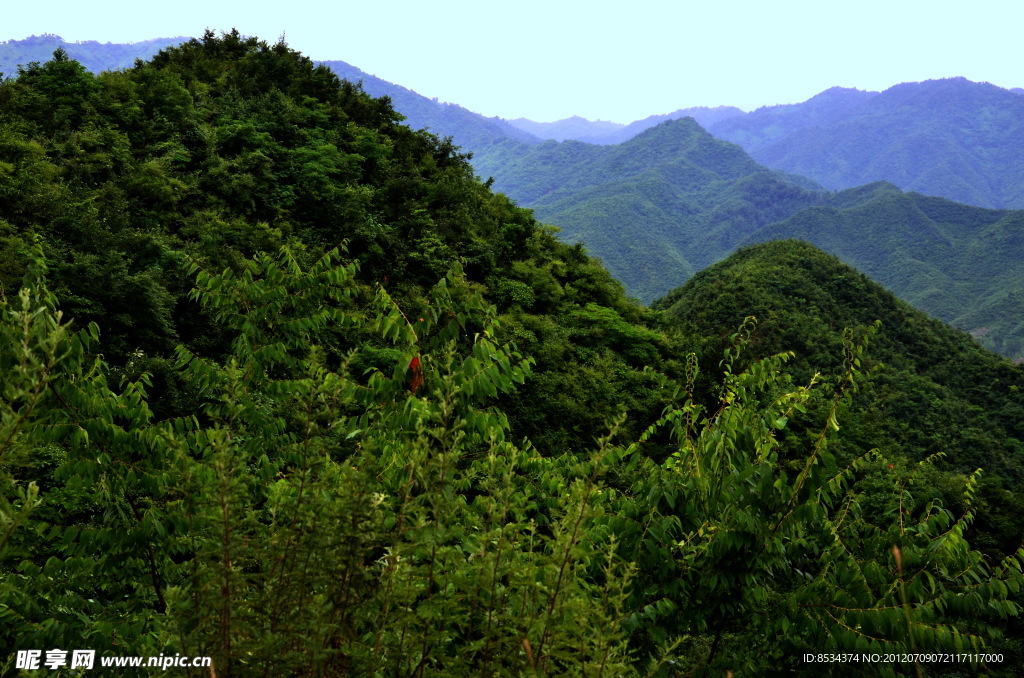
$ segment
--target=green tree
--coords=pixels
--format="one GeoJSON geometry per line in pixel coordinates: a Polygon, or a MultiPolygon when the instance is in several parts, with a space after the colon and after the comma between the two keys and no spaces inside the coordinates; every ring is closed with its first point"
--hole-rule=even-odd
{"type": "MultiPolygon", "coordinates": [[[[873,452],[842,468],[830,449],[840,428],[837,414],[857,382],[865,340],[857,345],[849,332],[845,338],[845,380],[839,385],[820,432],[803,459],[784,456],[778,437],[791,418],[806,411],[815,383],[793,389],[781,370],[790,353],[757,360],[740,372],[734,371],[754,325],[750,318],[733,337],[721,363],[725,376],[718,407],[710,412],[694,398],[698,359],[690,357],[687,382],[675,387],[681,405],[669,408],[643,439],[667,427],[678,448],[660,466],[637,454],[636,445],[622,451],[623,460],[631,458],[636,479],[618,502],[619,510],[607,528],[620,538],[642,573],[633,592],[636,612],[627,623],[657,645],[668,645],[680,654],[676,662],[696,668],[716,667],[760,674],[786,667],[801,671],[801,653],[816,651],[911,653],[922,651],[975,652],[1000,635],[999,621],[1021,612],[1013,598],[1020,589],[1022,550],[993,568],[963,539],[973,511],[956,518],[937,501],[916,506],[909,491],[915,472],[892,471],[894,465],[873,452]],[[861,495],[850,488],[857,472],[865,472],[876,458],[873,497],[882,497],[886,507],[872,515],[861,508],[861,495]]],[[[914,669],[913,664],[865,667],[867,674],[889,674],[914,669]]],[[[964,504],[970,508],[975,478],[964,489],[964,504]]]]}

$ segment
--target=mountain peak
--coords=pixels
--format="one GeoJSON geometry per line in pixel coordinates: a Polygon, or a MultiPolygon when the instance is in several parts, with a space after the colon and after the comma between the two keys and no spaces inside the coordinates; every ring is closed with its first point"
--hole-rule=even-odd
{"type": "Polygon", "coordinates": [[[711,137],[709,133],[691,116],[684,117],[667,120],[645,130],[625,143],[641,142],[654,137],[670,135],[676,137],[697,135],[711,137]]]}

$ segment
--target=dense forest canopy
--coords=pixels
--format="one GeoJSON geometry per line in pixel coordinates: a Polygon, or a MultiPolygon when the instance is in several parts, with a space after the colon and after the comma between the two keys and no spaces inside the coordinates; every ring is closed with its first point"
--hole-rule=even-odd
{"type": "MultiPolygon", "coordinates": [[[[1010,672],[1020,653],[1021,532],[1005,507],[1021,505],[1020,369],[913,310],[853,270],[799,242],[748,249],[694,278],[650,310],[631,300],[602,265],[481,181],[453,141],[407,127],[388,99],[376,99],[289,48],[230,33],[189,41],[123,71],[92,74],[61,50],[0,85],[0,645],[13,651],[26,649],[95,648],[102,655],[211,655],[217,675],[677,675],[806,671],[804,652],[995,652],[956,668],[1010,672]]],[[[923,661],[853,667],[865,675],[915,673],[935,666],[923,661]]]]}

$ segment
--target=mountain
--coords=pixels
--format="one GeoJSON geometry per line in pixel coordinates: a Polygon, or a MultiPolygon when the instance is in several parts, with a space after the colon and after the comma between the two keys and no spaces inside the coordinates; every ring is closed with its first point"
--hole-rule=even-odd
{"type": "Polygon", "coordinates": [[[962,203],[995,208],[1024,208],[1024,166],[1018,160],[1024,149],[1024,99],[1016,93],[988,84],[956,78],[897,85],[879,93],[831,89],[801,104],[760,109],[742,117],[725,120],[710,126],[713,135],[743,145],[755,159],[768,166],[807,176],[831,189],[842,189],[882,180],[890,182],[902,189],[940,196],[962,203]]]}
{"type": "MultiPolygon", "coordinates": [[[[742,245],[792,237],[808,241],[864,272],[913,305],[972,334],[987,348],[1017,359],[1024,354],[1024,212],[974,207],[902,190],[882,181],[830,195],[804,178],[765,169],[739,147],[713,138],[691,119],[666,122],[614,147],[571,141],[530,146],[509,144],[499,147],[501,154],[480,153],[476,168],[496,177],[495,186],[532,210],[543,221],[560,227],[564,240],[583,242],[637,298],[650,302],[742,245]]],[[[854,90],[835,90],[818,98],[814,113],[819,121],[836,117],[851,101],[872,99],[854,90]]],[[[773,112],[784,120],[793,108],[773,112]]]]}
{"type": "Polygon", "coordinates": [[[507,121],[512,125],[539,138],[560,141],[571,139],[588,141],[605,134],[610,134],[622,129],[626,125],[609,121],[593,121],[577,116],[551,122],[537,122],[524,118],[519,118],[507,121]]]}
{"type": "Polygon", "coordinates": [[[317,62],[332,70],[339,77],[355,83],[361,83],[367,93],[375,97],[387,96],[405,118],[405,123],[415,129],[426,129],[441,137],[452,136],[455,144],[471,152],[475,152],[493,145],[510,139],[529,144],[540,142],[537,137],[498,117],[489,118],[470,111],[456,104],[442,102],[426,97],[406,88],[389,82],[367,73],[343,61],[332,60],[317,62]]]}
{"type": "Polygon", "coordinates": [[[707,337],[714,349],[706,351],[712,356],[747,315],[758,319],[752,342],[753,357],[794,350],[800,378],[806,380],[819,371],[825,380],[841,378],[843,371],[841,333],[847,327],[859,334],[877,320],[882,321],[876,337],[868,344],[866,369],[872,373],[854,399],[844,434],[854,456],[873,448],[918,459],[943,451],[946,466],[968,473],[980,466],[1019,485],[1024,479],[1024,405],[1019,394],[1024,387],[1024,370],[978,345],[966,333],[954,329],[906,303],[861,272],[804,241],[780,240],[746,247],[702,271],[654,305],[681,331],[707,337]],[[918,422],[909,426],[895,422],[918,422]]]}
{"type": "Polygon", "coordinates": [[[618,144],[663,121],[691,116],[716,137],[739,144],[764,166],[805,176],[830,189],[839,190],[885,180],[905,190],[940,196],[962,203],[995,208],[1024,208],[1024,167],[1016,160],[1024,148],[1024,99],[1017,90],[1005,90],[986,83],[974,83],[963,78],[900,84],[879,93],[835,86],[802,103],[763,107],[747,114],[734,107],[684,109],[623,125],[575,117],[546,124],[520,119],[509,123],[542,139],[574,140],[597,144],[618,144]]]}
{"type": "Polygon", "coordinates": [[[717,137],[731,141],[744,147],[748,152],[752,152],[801,130],[811,127],[828,127],[844,119],[854,110],[877,95],[877,92],[863,91],[851,88],[833,87],[818,94],[803,103],[766,106],[741,116],[736,116],[711,124],[708,129],[717,137]]]}
{"type": "Polygon", "coordinates": [[[741,109],[731,106],[718,106],[716,107],[694,107],[679,109],[667,114],[651,115],[646,118],[632,122],[618,131],[606,134],[596,138],[580,140],[596,143],[611,144],[621,143],[635,136],[645,130],[666,121],[680,119],[686,117],[692,118],[705,128],[724,120],[746,115],[741,109]]]}
{"type": "MultiPolygon", "coordinates": [[[[505,337],[538,354],[539,377],[507,404],[520,438],[527,435],[554,453],[581,449],[606,431],[606,425],[630,399],[639,410],[657,410],[645,388],[644,365],[661,362],[669,344],[637,323],[649,314],[584,249],[560,242],[529,213],[475,180],[474,169],[452,143],[402,124],[391,99],[376,98],[280,44],[271,47],[234,33],[191,40],[130,69],[93,75],[65,56],[28,67],[18,80],[0,83],[0,289],[17,290],[25,270],[22,254],[38,238],[50,260],[50,280],[61,293],[63,313],[81,323],[95,322],[103,327],[105,357],[122,367],[139,354],[159,385],[154,406],[162,414],[185,406],[168,369],[169,353],[179,341],[199,350],[223,350],[221,339],[209,334],[209,319],[187,297],[192,285],[186,259],[218,272],[237,266],[257,252],[292,246],[305,257],[344,243],[348,257],[359,263],[362,295],[372,299],[374,286],[386,282],[392,296],[415,307],[452,266],[461,265],[470,284],[488,289],[489,299],[510,316],[505,337]],[[607,385],[624,376],[633,394],[604,399],[579,378],[576,356],[605,355],[602,367],[582,370],[607,385]],[[604,309],[596,318],[583,312],[588,303],[604,309]],[[203,92],[216,94],[209,106],[202,103],[203,92]],[[595,328],[608,329],[605,337],[592,336],[595,328]],[[620,375],[606,380],[606,369],[620,375]]],[[[356,361],[364,369],[378,363],[371,350],[356,361]]]]}
{"type": "Polygon", "coordinates": [[[808,241],[859,269],[919,309],[967,331],[992,350],[1015,357],[1024,355],[1024,212],[974,207],[915,193],[905,193],[888,183],[876,183],[836,194],[823,204],[803,211],[751,234],[746,243],[792,238],[808,241]]]}
{"type": "Polygon", "coordinates": [[[54,51],[59,48],[64,49],[71,58],[81,63],[88,71],[95,72],[131,67],[136,59],[148,60],[162,49],[186,41],[187,37],[158,38],[132,43],[100,43],[96,41],[68,42],[56,35],[45,34],[40,36],[34,36],[21,40],[10,40],[0,43],[0,73],[10,77],[16,74],[18,66],[34,62],[42,63],[50,60],[54,51]]]}
{"type": "MultiPolygon", "coordinates": [[[[0,646],[20,651],[38,647],[89,647],[100,653],[180,652],[204,646],[207,631],[217,626],[224,644],[194,651],[214,656],[218,676],[402,673],[410,640],[389,617],[428,609],[414,602],[421,575],[401,565],[392,586],[378,579],[382,556],[417,562],[409,547],[432,521],[458,549],[458,560],[496,571],[464,550],[472,542],[516,567],[513,587],[529,596],[560,567],[579,574],[587,564],[558,556],[564,544],[580,554],[577,534],[555,543],[528,525],[557,525],[574,510],[576,460],[588,458],[597,438],[635,440],[666,404],[648,365],[674,371],[678,343],[647,325],[651,318],[583,249],[560,242],[529,213],[475,179],[473,168],[452,143],[406,126],[387,98],[376,99],[280,43],[271,45],[233,33],[191,40],[128,69],[94,75],[62,53],[0,84],[0,278],[0,453],[0,646]],[[478,541],[464,515],[428,515],[430,496],[488,517],[487,536],[478,541]],[[208,520],[220,509],[230,550],[229,560],[217,560],[208,520]],[[631,411],[613,437],[607,425],[631,411]],[[389,639],[371,637],[383,620],[389,639]],[[231,579],[230,592],[209,582],[231,579]]],[[[466,603],[429,629],[423,667],[437,676],[529,669],[518,634],[507,635],[524,608],[507,601],[489,611],[462,596],[496,591],[475,576],[445,590],[466,603]],[[495,622],[491,650],[452,649],[444,636],[472,638],[482,614],[495,622]]],[[[594,627],[578,624],[579,602],[605,607],[590,582],[571,574],[537,610],[538,619],[565,606],[565,630],[587,639],[594,627]]],[[[620,648],[611,676],[631,673],[618,617],[610,636],[620,648]]],[[[580,647],[548,623],[542,633],[560,655],[580,647]]]]}
{"type": "Polygon", "coordinates": [[[706,127],[722,120],[743,114],[743,110],[730,106],[696,107],[677,110],[668,114],[654,115],[626,124],[603,121],[593,121],[577,116],[549,123],[539,123],[523,118],[508,121],[513,125],[539,138],[559,141],[572,140],[605,145],[622,143],[649,128],[666,121],[692,117],[701,125],[706,127]]]}
{"type": "Polygon", "coordinates": [[[495,177],[495,187],[534,211],[540,220],[558,226],[565,241],[582,242],[639,299],[649,301],[662,295],[706,265],[728,254],[739,242],[761,226],[782,219],[803,208],[821,202],[825,197],[812,182],[765,169],[736,145],[714,139],[691,118],[664,122],[619,145],[601,146],[573,141],[503,148],[505,156],[482,152],[475,157],[478,172],[495,177]]]}

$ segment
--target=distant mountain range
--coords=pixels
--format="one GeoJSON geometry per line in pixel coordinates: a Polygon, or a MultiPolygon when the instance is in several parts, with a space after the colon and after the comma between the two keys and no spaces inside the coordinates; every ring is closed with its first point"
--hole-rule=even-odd
{"type": "Polygon", "coordinates": [[[451,103],[440,102],[436,99],[431,99],[367,73],[345,62],[336,60],[319,62],[330,69],[341,78],[354,82],[361,82],[365,91],[375,97],[388,96],[392,101],[396,109],[406,117],[406,123],[415,129],[426,128],[440,136],[453,136],[457,144],[471,151],[510,139],[527,143],[538,143],[542,140],[501,118],[488,118],[451,103]]]}
{"type": "Polygon", "coordinates": [[[558,141],[573,140],[605,145],[622,143],[642,132],[665,121],[691,117],[705,128],[720,121],[744,114],[741,109],[729,106],[710,107],[695,107],[677,110],[671,113],[651,116],[628,124],[624,124],[607,121],[593,121],[577,116],[549,123],[541,123],[522,118],[508,121],[513,125],[539,138],[558,141]]]}
{"type": "Polygon", "coordinates": [[[866,273],[915,306],[971,333],[983,344],[1008,356],[1024,356],[1024,212],[970,206],[902,190],[882,181],[832,194],[803,177],[770,170],[757,162],[738,146],[714,138],[690,118],[661,124],[618,146],[598,146],[572,141],[516,146],[518,155],[512,157],[509,144],[497,160],[485,152],[481,161],[496,179],[495,187],[534,209],[540,220],[560,226],[564,239],[583,242],[632,293],[648,303],[742,245],[772,240],[796,238],[808,241],[866,273]]]}
{"type": "Polygon", "coordinates": [[[1009,90],[960,78],[900,84],[878,93],[837,87],[825,91],[802,103],[763,107],[747,114],[733,107],[683,109],[610,129],[615,123],[593,122],[578,117],[551,123],[536,123],[521,119],[509,122],[544,139],[575,140],[601,144],[617,144],[662,121],[693,117],[714,136],[741,145],[757,161],[769,167],[809,177],[828,189],[839,190],[877,181],[887,181],[905,190],[944,197],[959,202],[991,208],[1024,208],[1024,163],[1018,162],[1024,150],[1024,89],[1009,90]]]}
{"type": "Polygon", "coordinates": [[[1024,208],[1024,163],[1019,162],[1024,152],[1024,96],[992,85],[955,78],[897,85],[879,93],[831,89],[799,105],[762,109],[709,126],[712,135],[741,144],[763,165],[808,176],[830,189],[842,189],[879,180],[886,180],[905,190],[940,196],[963,203],[996,208],[1024,208]]]}
{"type": "Polygon", "coordinates": [[[136,59],[147,60],[166,47],[178,44],[189,39],[185,37],[157,38],[134,43],[100,43],[96,41],[68,42],[59,36],[51,34],[45,34],[24,39],[0,42],[0,73],[7,77],[16,75],[18,66],[34,62],[42,63],[50,60],[54,51],[59,48],[63,48],[71,58],[76,60],[92,72],[131,67],[136,59]]]}

